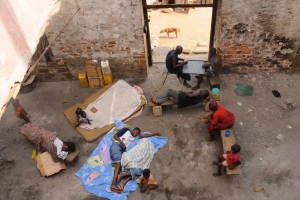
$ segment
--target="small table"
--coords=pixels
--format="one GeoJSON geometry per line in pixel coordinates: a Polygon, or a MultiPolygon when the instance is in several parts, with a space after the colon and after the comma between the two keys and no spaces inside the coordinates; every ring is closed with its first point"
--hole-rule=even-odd
{"type": "Polygon", "coordinates": [[[183,69],[182,73],[187,74],[203,74],[205,73],[205,69],[202,68],[202,67],[204,63],[204,61],[200,60],[188,60],[188,64],[187,64],[183,66],[183,69]]]}

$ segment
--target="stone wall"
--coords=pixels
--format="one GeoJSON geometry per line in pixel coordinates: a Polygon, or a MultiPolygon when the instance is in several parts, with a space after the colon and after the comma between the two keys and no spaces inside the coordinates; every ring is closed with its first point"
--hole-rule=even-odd
{"type": "Polygon", "coordinates": [[[299,67],[299,44],[300,40],[299,25],[300,16],[298,14],[300,7],[300,0],[285,1],[281,0],[230,0],[232,1],[219,0],[215,44],[219,53],[222,57],[223,61],[223,72],[284,72],[290,73],[297,71],[299,67]]]}
{"type": "Polygon", "coordinates": [[[59,12],[49,20],[49,25],[46,29],[45,33],[50,43],[63,26],[80,7],[79,11],[51,47],[54,57],[52,62],[40,64],[35,72],[44,80],[62,80],[74,77],[80,72],[84,71],[85,61],[93,59],[108,60],[114,77],[119,78],[140,78],[147,77],[147,60],[145,51],[146,47],[143,30],[143,20],[141,0],[100,0],[102,1],[92,0],[78,1],[72,0],[62,0],[59,12]],[[64,63],[62,67],[58,62],[64,63]],[[63,72],[60,72],[60,68],[63,68],[63,72]]]}

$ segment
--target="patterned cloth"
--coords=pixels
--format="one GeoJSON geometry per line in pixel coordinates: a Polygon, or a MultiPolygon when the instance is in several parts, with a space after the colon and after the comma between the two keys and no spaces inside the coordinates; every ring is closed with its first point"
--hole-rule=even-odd
{"type": "Polygon", "coordinates": [[[190,60],[189,59],[188,64],[184,65],[183,68],[182,73],[187,74],[204,74],[205,70],[202,67],[204,63],[204,61],[200,60],[190,60]]]}
{"type": "Polygon", "coordinates": [[[144,170],[145,169],[149,168],[149,167],[154,155],[154,146],[152,142],[148,139],[146,138],[142,138],[137,145],[133,147],[130,151],[123,153],[121,160],[121,163],[122,169],[126,169],[139,168],[144,170]]]}
{"type": "Polygon", "coordinates": [[[20,132],[31,142],[35,144],[36,148],[40,151],[46,151],[50,154],[54,161],[55,162],[61,161],[62,160],[57,157],[57,150],[54,144],[54,142],[56,138],[57,133],[56,132],[52,132],[47,130],[40,125],[30,124],[32,123],[28,123],[23,126],[20,127],[20,132]]]}
{"type": "MultiPolygon", "coordinates": [[[[116,127],[114,128],[108,133],[103,137],[99,144],[88,159],[88,160],[81,168],[76,174],[76,175],[81,181],[87,191],[98,196],[113,200],[126,200],[129,193],[137,189],[138,186],[135,180],[131,180],[125,185],[125,189],[122,193],[118,194],[110,190],[110,186],[112,182],[113,178],[114,169],[112,166],[109,151],[109,149],[113,141],[112,142],[113,135],[126,126],[127,127],[131,127],[118,120],[115,120],[116,127]]],[[[155,153],[167,143],[168,139],[165,137],[158,137],[157,136],[146,138],[153,143],[155,153]]],[[[125,151],[129,151],[136,146],[140,140],[137,136],[134,140],[125,151]]]]}

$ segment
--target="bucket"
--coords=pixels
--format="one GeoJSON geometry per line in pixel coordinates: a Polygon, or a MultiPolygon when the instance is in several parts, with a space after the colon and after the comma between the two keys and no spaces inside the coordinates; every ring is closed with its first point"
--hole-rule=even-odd
{"type": "Polygon", "coordinates": [[[214,99],[218,99],[219,98],[219,94],[220,90],[217,88],[213,88],[212,91],[212,98],[214,99]]]}

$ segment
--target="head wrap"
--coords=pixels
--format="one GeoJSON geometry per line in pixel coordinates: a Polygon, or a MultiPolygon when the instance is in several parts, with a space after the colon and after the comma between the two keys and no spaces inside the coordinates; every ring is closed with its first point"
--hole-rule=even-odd
{"type": "Polygon", "coordinates": [[[209,103],[209,109],[213,111],[216,111],[218,109],[218,105],[216,101],[213,101],[209,103]]]}

